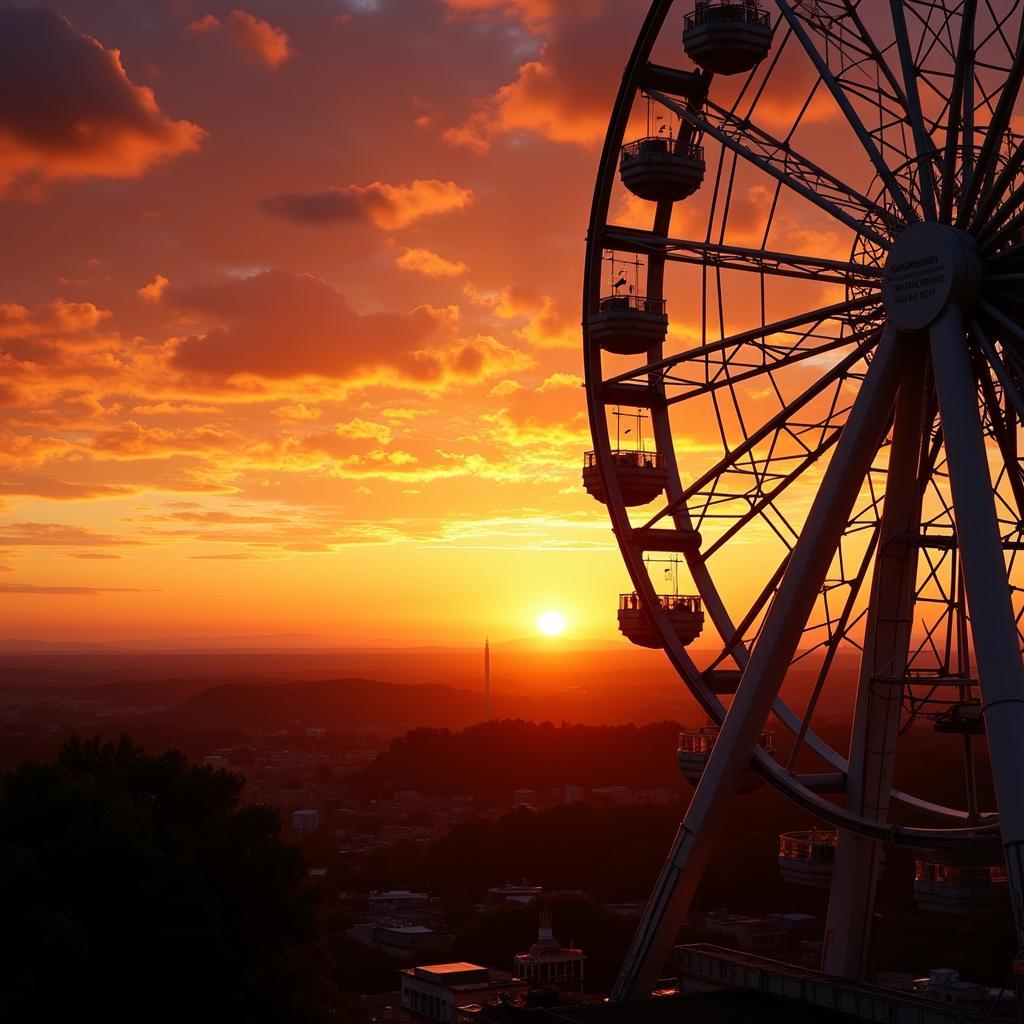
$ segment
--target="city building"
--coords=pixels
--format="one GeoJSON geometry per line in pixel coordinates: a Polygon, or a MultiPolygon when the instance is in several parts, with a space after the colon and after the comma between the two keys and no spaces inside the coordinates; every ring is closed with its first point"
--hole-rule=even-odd
{"type": "Polygon", "coordinates": [[[293,812],[292,817],[292,827],[295,832],[306,834],[318,832],[320,824],[320,819],[318,810],[308,809],[301,809],[293,812]]]}
{"type": "Polygon", "coordinates": [[[564,788],[564,804],[570,804],[584,801],[584,789],[578,785],[572,784],[566,784],[564,788]]]}
{"type": "Polygon", "coordinates": [[[414,891],[407,889],[394,889],[381,891],[375,890],[370,892],[368,900],[371,913],[391,912],[426,907],[431,903],[429,893],[414,891]]]}
{"type": "Polygon", "coordinates": [[[675,946],[674,959],[680,992],[687,993],[729,990],[748,990],[763,996],[775,996],[784,998],[794,1021],[802,1010],[826,1008],[843,1015],[842,1019],[903,1022],[910,1024],[969,1024],[993,1019],[987,1011],[979,1012],[978,1006],[951,1001],[939,993],[949,991],[948,980],[938,979],[932,991],[924,992],[911,986],[901,990],[835,977],[825,973],[751,954],[707,944],[675,946]]]}
{"type": "Polygon", "coordinates": [[[409,968],[401,971],[401,1006],[415,1015],[430,1020],[456,1024],[478,1017],[480,1008],[526,992],[528,984],[508,973],[465,962],[459,962],[409,968]]]}
{"type": "Polygon", "coordinates": [[[537,940],[526,953],[517,954],[514,958],[514,975],[536,987],[552,986],[567,991],[582,991],[583,984],[585,955],[581,949],[573,947],[562,947],[553,932],[550,912],[546,908],[541,914],[537,940]]]}
{"type": "Polygon", "coordinates": [[[536,793],[533,789],[527,788],[520,788],[513,791],[513,806],[518,807],[522,806],[531,807],[535,805],[536,801],[536,793]]]}
{"type": "Polygon", "coordinates": [[[227,769],[230,764],[226,756],[215,754],[213,755],[208,755],[203,758],[203,764],[216,770],[221,769],[227,769]]]}
{"type": "Polygon", "coordinates": [[[434,928],[405,922],[389,923],[366,922],[355,926],[348,932],[351,936],[368,945],[372,945],[393,956],[407,956],[411,951],[434,942],[437,934],[434,928]]]}
{"type": "Polygon", "coordinates": [[[734,948],[763,955],[777,955],[785,952],[789,944],[789,934],[787,928],[780,922],[758,917],[731,913],[724,911],[714,911],[706,914],[704,924],[707,931],[726,937],[734,948]]]}
{"type": "Polygon", "coordinates": [[[506,902],[528,903],[533,899],[543,894],[542,886],[532,885],[524,878],[520,885],[506,884],[489,888],[487,892],[487,902],[491,904],[506,902]]]}

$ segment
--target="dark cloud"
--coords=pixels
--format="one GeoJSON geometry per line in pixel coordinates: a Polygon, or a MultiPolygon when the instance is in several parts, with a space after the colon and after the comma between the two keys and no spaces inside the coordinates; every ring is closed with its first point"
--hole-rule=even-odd
{"type": "Polygon", "coordinates": [[[191,122],[172,120],[161,111],[151,89],[131,83],[116,50],[106,50],[95,38],[78,33],[62,15],[45,8],[3,7],[0,11],[0,188],[22,174],[33,173],[48,179],[85,176],[136,177],[154,163],[198,148],[204,131],[191,122]]]}

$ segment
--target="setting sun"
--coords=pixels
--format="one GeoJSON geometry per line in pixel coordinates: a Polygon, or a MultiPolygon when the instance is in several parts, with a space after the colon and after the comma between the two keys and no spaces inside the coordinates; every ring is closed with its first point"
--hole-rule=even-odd
{"type": "Polygon", "coordinates": [[[540,632],[547,636],[552,637],[557,636],[563,633],[566,627],[566,620],[563,614],[554,610],[550,610],[541,614],[537,621],[537,625],[540,632]]]}

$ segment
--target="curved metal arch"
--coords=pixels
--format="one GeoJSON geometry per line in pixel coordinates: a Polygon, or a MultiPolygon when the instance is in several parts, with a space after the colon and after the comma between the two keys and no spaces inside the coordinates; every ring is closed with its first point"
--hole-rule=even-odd
{"type": "MultiPolygon", "coordinates": [[[[728,711],[706,682],[672,629],[660,607],[643,561],[643,551],[631,543],[632,530],[613,465],[603,397],[600,349],[589,338],[588,320],[600,296],[601,261],[612,193],[618,173],[618,159],[629,117],[638,92],[648,84],[650,56],[676,0],[654,0],[643,24],[620,84],[600,160],[587,236],[582,309],[582,328],[585,356],[585,378],[591,434],[614,533],[631,581],[652,614],[666,653],[702,709],[720,726],[728,711]]],[[[998,830],[996,815],[987,815],[982,825],[969,825],[969,812],[928,801],[894,788],[891,798],[906,807],[950,823],[950,828],[929,829],[882,824],[857,817],[808,788],[796,773],[788,770],[760,751],[755,752],[754,767],[770,785],[812,815],[832,825],[881,842],[920,848],[971,843],[981,836],[990,837],[998,830]]],[[[692,530],[685,503],[663,383],[653,378],[648,387],[654,399],[650,408],[657,447],[666,460],[668,475],[667,493],[676,530],[692,530]]],[[[723,638],[736,632],[704,561],[695,553],[686,553],[687,564],[710,617],[723,638]]],[[[850,763],[812,730],[806,730],[803,743],[834,770],[846,775],[850,763]]],[[[771,712],[795,736],[802,730],[801,718],[779,697],[771,712]]],[[[679,80],[706,94],[713,77],[709,74],[678,72],[679,80]]],[[[672,204],[657,204],[654,235],[666,235],[672,204]]],[[[663,271],[664,256],[650,256],[649,273],[658,278],[663,271]]],[[[748,655],[742,642],[734,648],[741,669],[748,655]]],[[[661,357],[660,349],[649,351],[647,363],[656,363],[661,357]]]]}

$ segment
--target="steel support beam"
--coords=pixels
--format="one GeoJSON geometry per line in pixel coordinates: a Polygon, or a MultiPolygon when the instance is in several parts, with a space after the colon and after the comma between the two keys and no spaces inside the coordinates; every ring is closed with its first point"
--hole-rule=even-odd
{"type": "Polygon", "coordinates": [[[652,991],[691,902],[701,876],[716,847],[733,799],[749,766],[765,722],[786,675],[866,475],[888,425],[906,352],[891,329],[887,329],[877,350],[794,550],[757,644],[745,668],[735,698],[624,963],[612,996],[615,1000],[644,997],[652,991]]]}
{"type": "Polygon", "coordinates": [[[944,434],[957,535],[959,539],[979,683],[1011,895],[1011,903],[1019,946],[1024,949],[1024,773],[1021,769],[1020,751],[1024,728],[1024,668],[999,530],[992,482],[961,311],[953,306],[931,329],[931,348],[940,415],[944,434]]]}
{"type": "MultiPolygon", "coordinates": [[[[845,805],[850,812],[875,821],[887,821],[902,700],[902,684],[883,681],[885,677],[902,680],[907,668],[917,572],[918,547],[910,540],[919,530],[921,489],[918,482],[923,427],[925,343],[923,338],[900,337],[898,343],[909,349],[897,404],[880,527],[878,554],[875,563],[852,733],[845,805]]],[[[866,978],[876,891],[880,865],[880,845],[850,832],[842,832],[836,853],[822,966],[828,974],[857,979],[866,978]]]]}

